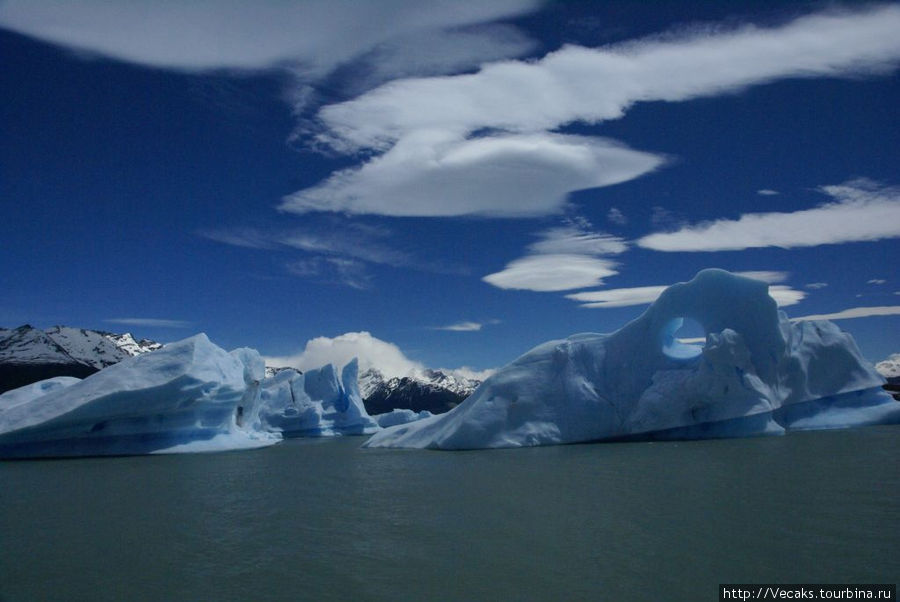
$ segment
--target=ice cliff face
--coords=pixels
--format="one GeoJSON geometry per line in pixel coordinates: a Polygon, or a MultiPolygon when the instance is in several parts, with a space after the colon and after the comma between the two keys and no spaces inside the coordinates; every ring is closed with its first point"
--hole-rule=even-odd
{"type": "Polygon", "coordinates": [[[339,378],[333,365],[329,365],[302,373],[289,369],[279,371],[263,383],[260,416],[263,428],[280,432],[286,437],[309,436],[327,436],[345,434],[370,434],[378,430],[378,425],[367,413],[360,396],[357,380],[358,364],[355,359],[344,367],[339,378]]]}
{"type": "Polygon", "coordinates": [[[0,395],[0,457],[36,457],[133,454],[186,451],[210,451],[266,446],[281,440],[279,435],[259,429],[260,390],[264,372],[264,362],[256,351],[243,349],[228,353],[210,342],[206,335],[200,334],[150,353],[135,356],[105,368],[82,380],[46,381],[0,395]]]}
{"type": "Polygon", "coordinates": [[[717,270],[704,270],[690,282],[670,286],[643,315],[613,334],[582,334],[540,345],[488,378],[465,402],[447,414],[381,431],[367,441],[366,446],[459,449],[529,446],[623,438],[699,438],[783,433],[787,430],[825,428],[900,422],[900,406],[880,388],[884,380],[861,356],[851,337],[827,321],[793,323],[778,311],[765,283],[717,270]],[[684,319],[698,322],[707,333],[705,346],[685,344],[676,337],[684,319]]]}

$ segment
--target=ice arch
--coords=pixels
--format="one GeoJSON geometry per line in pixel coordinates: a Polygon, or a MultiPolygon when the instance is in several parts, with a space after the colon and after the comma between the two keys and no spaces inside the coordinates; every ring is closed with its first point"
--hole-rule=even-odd
{"type": "Polygon", "coordinates": [[[705,331],[698,321],[691,318],[677,317],[668,321],[660,334],[662,353],[670,358],[677,360],[688,360],[698,357],[703,352],[703,344],[698,344],[701,338],[705,340],[705,331]]]}
{"type": "Polygon", "coordinates": [[[467,400],[448,413],[380,431],[365,446],[458,449],[528,446],[628,438],[657,439],[683,439],[778,434],[786,431],[900,423],[900,404],[880,388],[884,380],[862,356],[850,336],[828,321],[792,322],[779,310],[765,283],[714,269],[701,271],[692,281],[671,286],[641,316],[612,334],[584,333],[539,345],[487,379],[467,400]],[[687,318],[694,319],[705,334],[705,345],[699,353],[676,339],[687,318]]]}

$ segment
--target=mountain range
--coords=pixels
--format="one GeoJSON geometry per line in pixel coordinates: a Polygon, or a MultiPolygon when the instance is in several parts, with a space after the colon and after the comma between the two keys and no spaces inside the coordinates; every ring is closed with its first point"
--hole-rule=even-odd
{"type": "Polygon", "coordinates": [[[42,331],[27,324],[13,329],[0,329],[0,393],[41,380],[57,376],[71,376],[83,378],[126,358],[160,348],[161,344],[146,339],[136,340],[130,333],[120,334],[61,326],[55,326],[42,331]]]}
{"type": "MultiPolygon", "coordinates": [[[[57,376],[85,377],[129,357],[161,348],[161,343],[145,339],[137,340],[129,333],[121,334],[62,326],[57,326],[42,330],[27,324],[13,329],[0,328],[0,393],[41,380],[57,376]]],[[[427,410],[435,414],[445,412],[459,404],[475,390],[482,381],[439,370],[420,370],[403,377],[386,377],[378,368],[369,368],[359,374],[360,393],[368,413],[374,415],[397,409],[427,410]]],[[[267,376],[273,376],[280,368],[267,368],[267,376]]]]}
{"type": "Polygon", "coordinates": [[[407,376],[386,378],[377,368],[370,368],[361,372],[359,376],[360,393],[367,411],[371,416],[384,413],[396,408],[410,409],[417,412],[426,410],[436,414],[448,411],[463,401],[481,384],[480,380],[468,378],[440,370],[427,369],[414,372],[407,376]]]}

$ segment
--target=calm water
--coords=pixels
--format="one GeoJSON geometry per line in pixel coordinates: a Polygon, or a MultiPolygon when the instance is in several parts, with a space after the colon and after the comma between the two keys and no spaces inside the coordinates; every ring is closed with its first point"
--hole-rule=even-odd
{"type": "Polygon", "coordinates": [[[443,452],[359,450],[362,439],[293,440],[267,450],[222,454],[0,463],[0,598],[5,602],[24,600],[428,600],[653,600],[716,600],[719,582],[896,582],[900,575],[900,435],[898,426],[754,439],[689,442],[599,444],[488,452],[443,452]]]}

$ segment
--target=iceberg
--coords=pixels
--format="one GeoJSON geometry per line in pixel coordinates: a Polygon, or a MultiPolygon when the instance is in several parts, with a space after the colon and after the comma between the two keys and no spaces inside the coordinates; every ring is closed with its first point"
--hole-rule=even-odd
{"type": "Polygon", "coordinates": [[[389,412],[378,414],[372,417],[379,426],[383,428],[404,424],[432,417],[434,414],[427,410],[416,412],[410,409],[398,408],[389,412]]]}
{"type": "Polygon", "coordinates": [[[354,359],[342,369],[339,379],[335,367],[330,364],[304,373],[291,369],[282,370],[264,381],[261,388],[259,417],[261,428],[281,433],[285,437],[308,437],[373,434],[380,426],[366,412],[358,387],[358,361],[354,359]]]}
{"type": "Polygon", "coordinates": [[[229,353],[210,342],[203,333],[154,351],[123,360],[80,381],[55,379],[6,393],[0,414],[0,458],[53,457],[96,455],[125,455],[257,448],[281,441],[280,435],[259,428],[260,393],[265,367],[261,356],[255,350],[239,349],[229,353]]]}
{"type": "Polygon", "coordinates": [[[396,447],[446,449],[500,448],[628,439],[687,439],[781,434],[789,431],[900,423],[900,405],[881,389],[884,379],[864,360],[851,336],[828,321],[791,322],[768,294],[768,284],[715,269],[701,271],[692,281],[669,286],[644,314],[613,334],[582,333],[538,346],[492,375],[464,402],[448,413],[382,430],[367,441],[364,447],[396,447]],[[705,330],[705,345],[679,339],[678,332],[686,320],[696,322],[705,330]]]}

